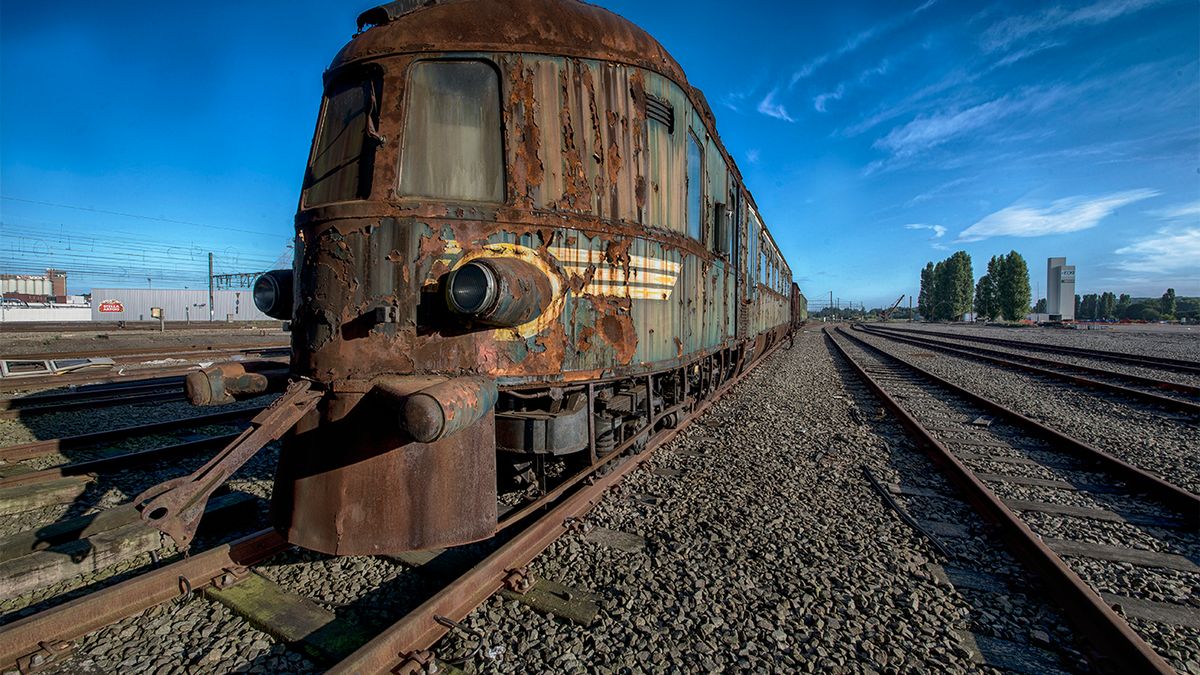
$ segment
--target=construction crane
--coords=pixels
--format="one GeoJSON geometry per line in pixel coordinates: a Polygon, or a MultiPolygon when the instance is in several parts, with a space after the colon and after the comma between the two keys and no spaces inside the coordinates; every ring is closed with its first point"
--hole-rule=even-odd
{"type": "Polygon", "coordinates": [[[881,321],[888,321],[892,313],[900,304],[903,300],[906,294],[901,294],[891,307],[881,313],[880,317],[881,321]]]}

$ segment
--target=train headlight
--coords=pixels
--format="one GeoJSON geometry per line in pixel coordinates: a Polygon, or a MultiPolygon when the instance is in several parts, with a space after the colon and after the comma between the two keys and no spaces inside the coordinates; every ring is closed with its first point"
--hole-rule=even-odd
{"type": "Polygon", "coordinates": [[[477,316],[484,314],[496,304],[498,292],[496,276],[490,267],[480,262],[469,262],[451,273],[447,282],[447,294],[448,302],[452,310],[462,315],[477,316]]]}
{"type": "Polygon", "coordinates": [[[273,318],[281,320],[288,320],[292,318],[293,302],[293,270],[273,270],[262,275],[255,282],[252,290],[252,294],[256,307],[265,314],[273,318]]]}
{"type": "Polygon", "coordinates": [[[546,309],[554,295],[550,282],[542,270],[520,259],[504,257],[474,259],[451,272],[446,283],[446,302],[451,310],[474,323],[499,327],[516,327],[536,319],[546,309]]]}

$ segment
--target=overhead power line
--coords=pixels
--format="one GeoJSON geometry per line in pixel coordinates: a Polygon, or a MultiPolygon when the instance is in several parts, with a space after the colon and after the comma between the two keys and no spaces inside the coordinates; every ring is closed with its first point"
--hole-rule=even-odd
{"type": "Polygon", "coordinates": [[[186,225],[196,227],[253,234],[263,236],[278,236],[278,233],[214,225],[174,219],[101,209],[89,207],[34,200],[6,195],[0,195],[0,199],[31,204],[96,213],[106,214],[151,221],[186,225]]]}

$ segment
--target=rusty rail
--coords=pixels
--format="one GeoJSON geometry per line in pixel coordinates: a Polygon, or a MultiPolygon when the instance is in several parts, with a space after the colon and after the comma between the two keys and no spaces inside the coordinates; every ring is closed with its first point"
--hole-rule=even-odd
{"type": "Polygon", "coordinates": [[[266,406],[256,406],[236,410],[171,420],[143,425],[137,425],[55,439],[49,439],[5,447],[0,447],[0,460],[15,461],[33,458],[66,451],[93,447],[100,444],[139,435],[147,435],[201,426],[228,423],[253,417],[263,410],[266,406]]]}
{"type": "Polygon", "coordinates": [[[1030,429],[1052,443],[1056,449],[1068,451],[1083,459],[1097,462],[1102,468],[1163,501],[1179,511],[1190,524],[1200,522],[1200,497],[1159,477],[1111,455],[1096,447],[1044,425],[1001,404],[965,389],[931,372],[897,357],[839,328],[840,334],[871,350],[899,363],[960,396],[1022,427],[1030,429]]]}
{"type": "Polygon", "coordinates": [[[52,414],[79,410],[157,402],[183,401],[184,397],[181,389],[163,391],[118,395],[107,392],[101,396],[82,394],[71,397],[71,399],[34,407],[22,407],[0,410],[0,419],[16,419],[39,415],[52,414]]]}
{"type": "MultiPolygon", "coordinates": [[[[1127,672],[1173,674],[1175,670],[1134,632],[1130,626],[1123,620],[981,481],[874,379],[827,330],[826,337],[856,373],[916,437],[932,459],[945,470],[952,481],[979,512],[994,523],[1019,560],[1042,578],[1045,589],[1067,612],[1067,618],[1077,625],[1089,642],[1101,667],[1114,672],[1127,672]]],[[[986,400],[968,393],[911,364],[869,344],[839,328],[837,333],[854,341],[959,393],[980,404],[986,400]]],[[[1010,412],[1010,419],[1029,419],[1010,412]]],[[[1198,499],[1192,494],[1193,505],[1198,499]]]]}
{"type": "Polygon", "coordinates": [[[0,627],[0,668],[9,669],[19,660],[48,646],[75,639],[133,615],[145,609],[180,596],[190,590],[197,590],[209,585],[229,568],[250,566],[290,547],[274,530],[264,530],[153,570],[126,581],[0,627]]]}
{"type": "Polygon", "coordinates": [[[675,427],[651,434],[645,450],[618,463],[612,471],[575,492],[447,587],[328,671],[332,674],[347,674],[419,671],[419,664],[427,662],[431,655],[426,651],[450,630],[438,617],[460,621],[502,587],[508,574],[528,563],[565,532],[572,521],[584,515],[600,502],[605,492],[652,455],[654,450],[672,439],[749,373],[779,346],[777,345],[762,354],[751,367],[734,376],[701,403],[675,427]]]}
{"type": "Polygon", "coordinates": [[[227,434],[187,442],[67,464],[31,472],[18,474],[0,478],[0,488],[34,484],[52,481],[63,477],[78,476],[102,472],[111,472],[149,464],[158,461],[189,456],[224,446],[238,437],[238,434],[227,434]]]}
{"type": "Polygon", "coordinates": [[[1032,357],[1007,353],[976,346],[963,346],[898,334],[894,331],[879,330],[857,325],[853,329],[882,338],[949,353],[1027,372],[1070,382],[1081,386],[1120,394],[1184,412],[1200,414],[1200,403],[1163,395],[1091,378],[1058,371],[1052,368],[1073,369],[1093,375],[1122,378],[1148,386],[1158,387],[1193,395],[1200,395],[1200,389],[1186,385],[1175,384],[1134,375],[1130,375],[1032,357]]]}
{"type": "Polygon", "coordinates": [[[1076,356],[1083,356],[1143,366],[1178,370],[1193,373],[1200,373],[1200,362],[1178,359],[1137,355],[1119,352],[1053,345],[941,331],[917,331],[882,326],[878,329],[908,334],[917,333],[1017,348],[1076,356]]]}

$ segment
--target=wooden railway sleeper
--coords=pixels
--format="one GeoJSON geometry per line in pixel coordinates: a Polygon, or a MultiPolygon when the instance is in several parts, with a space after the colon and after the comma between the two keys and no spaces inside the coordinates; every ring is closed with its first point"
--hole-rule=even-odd
{"type": "Polygon", "coordinates": [[[142,520],[170,536],[181,550],[186,553],[195,534],[207,502],[213,492],[265,445],[281,437],[309,412],[314,409],[323,396],[322,392],[312,390],[312,383],[306,380],[298,380],[289,385],[286,393],[252,419],[250,427],[206,464],[191,474],[173,479],[150,488],[137,496],[133,502],[140,512],[142,520]]]}

